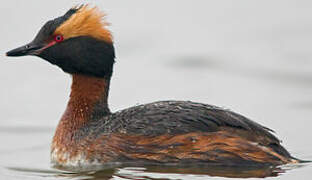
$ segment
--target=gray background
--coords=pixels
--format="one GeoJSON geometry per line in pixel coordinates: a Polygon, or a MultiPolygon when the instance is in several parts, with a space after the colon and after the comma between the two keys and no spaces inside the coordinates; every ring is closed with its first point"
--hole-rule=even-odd
{"type": "MultiPolygon", "coordinates": [[[[247,0],[189,1],[176,0],[148,1],[140,0],[124,1],[108,0],[106,1],[89,1],[108,14],[107,19],[112,24],[110,28],[113,32],[117,56],[111,87],[109,102],[111,110],[115,111],[134,105],[160,100],[176,99],[197,101],[229,108],[275,130],[278,136],[293,155],[302,159],[312,159],[311,123],[312,107],[312,50],[312,5],[311,1],[262,0],[254,1],[247,0]]],[[[58,68],[36,57],[9,58],[4,55],[6,51],[31,41],[42,25],[48,20],[64,14],[69,8],[84,1],[25,1],[11,0],[3,2],[0,8],[0,83],[0,120],[0,179],[19,179],[64,178],[51,173],[20,172],[7,169],[9,167],[15,167],[29,169],[49,170],[49,146],[56,125],[65,108],[69,94],[71,79],[69,75],[65,74],[58,68]]],[[[305,178],[311,176],[312,168],[308,167],[293,169],[279,177],[281,179],[305,178]]],[[[168,177],[158,173],[150,175],[152,177],[168,177]]],[[[178,174],[171,174],[170,178],[183,178],[178,174]]],[[[206,176],[198,176],[199,180],[206,176]]]]}

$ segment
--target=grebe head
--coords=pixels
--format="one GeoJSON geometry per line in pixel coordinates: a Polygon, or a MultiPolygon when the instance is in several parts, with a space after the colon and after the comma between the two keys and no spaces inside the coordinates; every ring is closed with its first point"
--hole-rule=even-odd
{"type": "Polygon", "coordinates": [[[64,15],[55,19],[48,21],[40,30],[33,41],[28,44],[10,51],[5,54],[8,56],[20,56],[31,55],[38,56],[59,67],[64,71],[71,74],[81,74],[91,76],[109,78],[111,75],[115,56],[112,38],[110,31],[106,29],[107,23],[103,20],[104,14],[99,11],[96,7],[91,8],[87,5],[84,5],[72,8],[64,15]]]}

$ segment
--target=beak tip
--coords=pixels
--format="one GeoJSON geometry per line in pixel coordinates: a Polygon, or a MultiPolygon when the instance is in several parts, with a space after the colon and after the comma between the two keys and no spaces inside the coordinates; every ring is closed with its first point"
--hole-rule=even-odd
{"type": "Polygon", "coordinates": [[[26,55],[24,52],[24,50],[20,48],[16,48],[18,49],[14,49],[5,53],[6,56],[10,57],[21,56],[26,55]]]}
{"type": "Polygon", "coordinates": [[[22,56],[31,55],[35,55],[37,51],[38,51],[43,47],[40,45],[38,45],[31,43],[28,44],[15,49],[11,50],[7,52],[6,51],[6,56],[13,57],[22,56]]]}
{"type": "Polygon", "coordinates": [[[9,57],[11,56],[14,56],[14,51],[13,53],[10,51],[9,51],[4,54],[9,57]]]}

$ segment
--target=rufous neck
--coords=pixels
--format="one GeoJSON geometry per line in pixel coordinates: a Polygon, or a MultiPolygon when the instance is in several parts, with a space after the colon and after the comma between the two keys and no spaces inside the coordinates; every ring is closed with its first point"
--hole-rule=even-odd
{"type": "MultiPolygon", "coordinates": [[[[101,116],[105,116],[105,113],[109,114],[110,112],[108,106],[108,97],[110,80],[108,79],[82,75],[74,74],[76,75],[72,75],[72,83],[69,104],[68,102],[68,106],[74,106],[72,107],[79,111],[83,111],[86,116],[91,116],[92,114],[95,116],[99,116],[99,112],[101,116]]],[[[92,118],[97,118],[95,117],[89,117],[92,118]]]]}
{"type": "Polygon", "coordinates": [[[95,121],[99,121],[103,120],[103,117],[109,115],[110,113],[107,102],[109,87],[109,79],[92,77],[88,76],[80,75],[72,75],[73,82],[72,83],[70,97],[66,110],[63,115],[60,121],[56,130],[55,135],[53,139],[52,148],[58,147],[69,146],[72,142],[80,136],[80,130],[85,127],[90,123],[95,121]]]}

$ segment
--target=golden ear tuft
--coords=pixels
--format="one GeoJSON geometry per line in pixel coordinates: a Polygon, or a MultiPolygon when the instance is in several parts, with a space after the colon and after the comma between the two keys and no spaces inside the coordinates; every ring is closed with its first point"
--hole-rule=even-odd
{"type": "Polygon", "coordinates": [[[105,28],[110,24],[104,21],[105,14],[99,11],[97,7],[92,7],[92,8],[87,5],[83,5],[78,7],[72,7],[78,11],[75,13],[66,21],[57,28],[54,33],[55,35],[59,34],[63,35],[64,39],[67,39],[80,36],[90,36],[107,42],[112,43],[112,36],[109,30],[105,28]]]}

